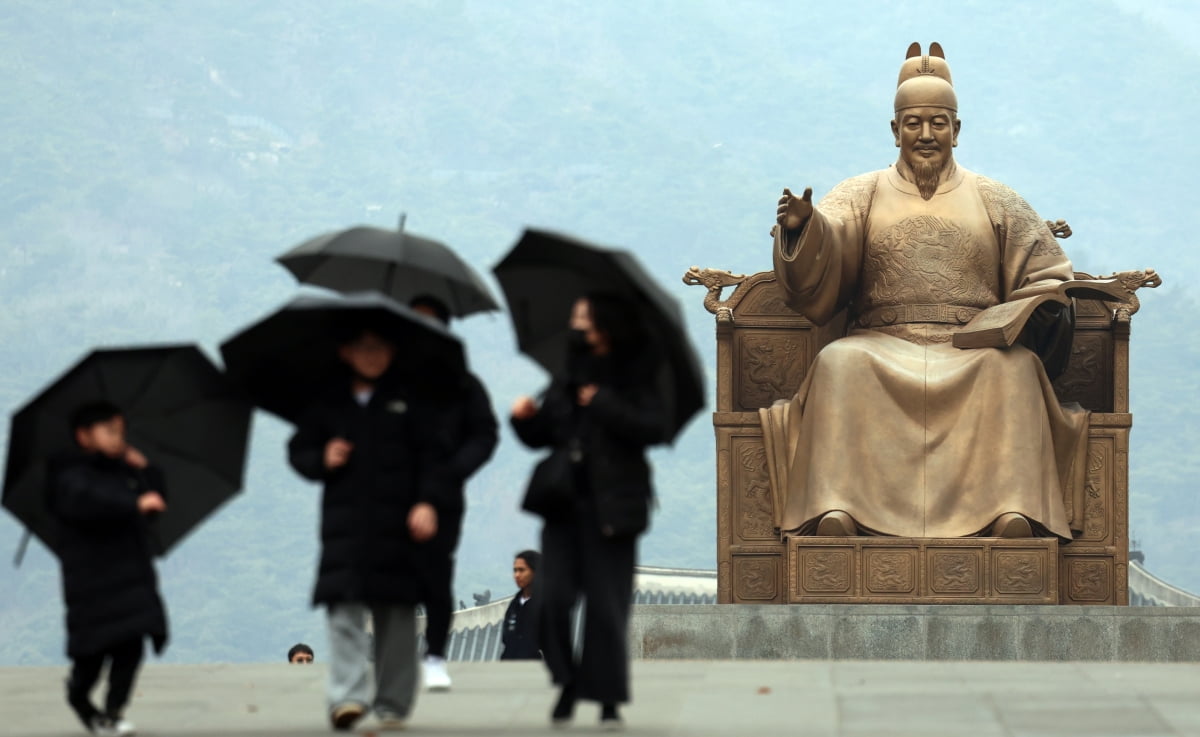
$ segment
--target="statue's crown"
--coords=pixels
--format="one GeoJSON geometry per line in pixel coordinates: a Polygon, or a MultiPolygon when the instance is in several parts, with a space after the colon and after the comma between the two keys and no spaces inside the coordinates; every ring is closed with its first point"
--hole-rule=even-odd
{"type": "Polygon", "coordinates": [[[928,54],[922,54],[920,44],[914,41],[909,47],[899,73],[895,104],[896,111],[912,107],[941,107],[957,112],[957,101],[953,86],[950,70],[942,48],[938,42],[931,43],[928,54]]]}

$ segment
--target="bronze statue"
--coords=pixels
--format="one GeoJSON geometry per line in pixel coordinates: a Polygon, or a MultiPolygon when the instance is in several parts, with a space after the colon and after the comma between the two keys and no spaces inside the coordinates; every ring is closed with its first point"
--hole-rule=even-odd
{"type": "Polygon", "coordinates": [[[820,326],[845,309],[849,330],[821,351],[795,396],[760,411],[777,525],[782,533],[828,535],[885,534],[905,537],[1020,536],[1052,535],[1072,539],[1063,496],[1082,483],[1088,414],[1077,405],[1059,405],[1048,375],[1069,351],[1073,314],[1057,302],[1039,308],[1013,347],[957,349],[951,337],[982,310],[1056,287],[1074,274],[1049,225],[1012,188],[960,167],[952,156],[961,128],[950,70],[938,43],[924,55],[914,42],[900,70],[891,129],[900,154],[894,166],[842,181],[814,207],[811,187],[798,197],[786,188],[779,201],[774,238],[774,271],[789,306],[820,326]]]}

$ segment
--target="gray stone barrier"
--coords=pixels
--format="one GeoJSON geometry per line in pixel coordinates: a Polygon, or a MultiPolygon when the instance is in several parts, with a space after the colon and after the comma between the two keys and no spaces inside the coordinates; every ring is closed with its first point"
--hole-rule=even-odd
{"type": "Polygon", "coordinates": [[[1200,608],[959,605],[648,605],[634,607],[630,630],[631,656],[643,659],[772,659],[862,660],[1200,662],[1200,608]]]}

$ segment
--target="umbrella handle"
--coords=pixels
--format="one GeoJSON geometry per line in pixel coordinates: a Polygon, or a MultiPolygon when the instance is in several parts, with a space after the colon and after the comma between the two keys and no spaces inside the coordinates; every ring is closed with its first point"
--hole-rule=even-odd
{"type": "Polygon", "coordinates": [[[15,568],[19,568],[22,562],[30,540],[32,533],[29,529],[26,529],[19,543],[13,562],[15,568]]]}

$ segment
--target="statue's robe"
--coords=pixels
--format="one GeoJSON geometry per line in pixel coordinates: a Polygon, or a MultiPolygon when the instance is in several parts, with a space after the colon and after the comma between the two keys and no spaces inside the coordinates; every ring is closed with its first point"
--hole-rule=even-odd
{"type": "Polygon", "coordinates": [[[1039,356],[1019,343],[1011,348],[957,349],[951,335],[981,309],[1055,286],[1073,277],[1073,268],[1042,218],[1011,188],[959,167],[928,201],[892,167],[843,181],[820,202],[798,236],[786,237],[777,229],[773,266],[789,306],[821,326],[845,309],[849,332],[819,352],[795,397],[760,411],[778,526],[784,532],[811,534],[823,513],[843,509],[871,533],[909,537],[956,537],[984,533],[1000,514],[1016,511],[1062,539],[1072,537],[1063,494],[1074,494],[1086,445],[1087,413],[1077,406],[1060,406],[1039,356]]]}

